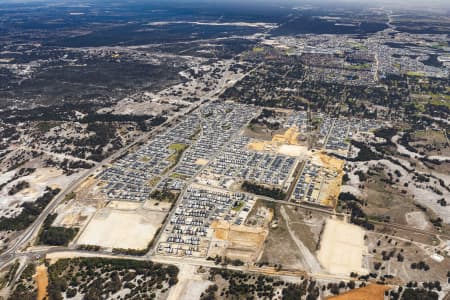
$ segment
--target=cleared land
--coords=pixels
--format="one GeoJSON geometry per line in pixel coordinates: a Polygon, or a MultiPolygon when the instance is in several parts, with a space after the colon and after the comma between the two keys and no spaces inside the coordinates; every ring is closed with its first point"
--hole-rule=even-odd
{"type": "Polygon", "coordinates": [[[196,267],[188,265],[179,265],[180,272],[178,274],[178,282],[176,286],[170,290],[167,300],[183,300],[200,299],[201,294],[210,286],[213,282],[203,279],[201,274],[197,273],[196,267]]]}
{"type": "Polygon", "coordinates": [[[208,253],[209,256],[215,256],[216,254],[233,259],[239,259],[243,261],[255,261],[260,254],[265,239],[268,234],[268,229],[260,227],[251,227],[243,225],[238,226],[236,225],[232,225],[226,221],[215,221],[210,225],[214,230],[214,237],[211,243],[211,247],[208,253]]]}
{"type": "Polygon", "coordinates": [[[364,230],[360,227],[341,221],[334,219],[328,219],[326,223],[317,257],[324,268],[329,272],[333,274],[342,274],[348,275],[352,272],[363,274],[367,273],[367,270],[362,267],[363,255],[368,252],[364,242],[364,230]]]}
{"type": "Polygon", "coordinates": [[[89,223],[78,239],[78,244],[89,245],[96,245],[108,248],[137,249],[145,249],[154,236],[156,232],[161,225],[166,215],[166,212],[150,211],[130,211],[113,209],[108,207],[99,210],[89,223]]]}
{"type": "Polygon", "coordinates": [[[281,147],[285,146],[282,151],[287,152],[283,154],[296,156],[302,154],[305,149],[297,147],[285,147],[288,145],[298,145],[298,139],[300,134],[298,128],[295,126],[288,128],[283,134],[276,134],[273,136],[271,141],[264,141],[258,140],[250,142],[247,146],[249,150],[258,151],[270,151],[277,152],[281,151],[281,147]]]}

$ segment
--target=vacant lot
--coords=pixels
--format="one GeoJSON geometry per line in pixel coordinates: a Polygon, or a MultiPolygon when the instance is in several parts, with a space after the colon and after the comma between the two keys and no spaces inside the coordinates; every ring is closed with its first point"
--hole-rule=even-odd
{"type": "Polygon", "coordinates": [[[214,256],[217,254],[221,256],[225,256],[232,259],[239,259],[243,261],[255,261],[259,255],[262,249],[263,243],[268,233],[268,229],[261,227],[252,227],[244,225],[232,225],[226,221],[215,221],[210,225],[214,230],[214,237],[211,243],[212,247],[207,255],[214,256]],[[214,247],[218,244],[224,245],[220,247],[214,247]]]}
{"type": "Polygon", "coordinates": [[[362,267],[363,259],[363,255],[368,252],[364,242],[364,230],[360,227],[341,221],[334,219],[328,219],[322,236],[318,258],[322,266],[329,272],[333,274],[339,274],[348,275],[352,272],[363,274],[368,272],[362,267]]]}
{"type": "Polygon", "coordinates": [[[161,225],[166,215],[165,212],[137,210],[128,211],[109,208],[104,208],[99,210],[81,234],[78,240],[78,244],[95,245],[108,248],[139,249],[145,249],[154,236],[156,232],[161,225]]]}
{"type": "Polygon", "coordinates": [[[297,210],[290,206],[284,205],[275,205],[271,202],[266,204],[272,207],[275,213],[274,220],[271,225],[269,234],[265,241],[263,253],[259,261],[261,263],[266,263],[270,265],[282,265],[283,269],[293,269],[300,270],[319,271],[321,268],[314,254],[316,247],[319,233],[322,226],[322,220],[320,216],[312,216],[307,210],[297,208],[297,210]]]}

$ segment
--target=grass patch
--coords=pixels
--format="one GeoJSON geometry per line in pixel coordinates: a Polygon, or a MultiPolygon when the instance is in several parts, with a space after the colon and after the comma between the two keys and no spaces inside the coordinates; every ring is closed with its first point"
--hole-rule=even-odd
{"type": "Polygon", "coordinates": [[[414,105],[416,109],[422,112],[425,111],[425,105],[430,104],[428,105],[437,106],[442,106],[446,107],[450,109],[450,95],[444,94],[417,94],[413,96],[415,97],[414,105]]]}
{"type": "Polygon", "coordinates": [[[146,163],[150,161],[150,158],[146,156],[144,156],[141,158],[141,162],[142,162],[146,163]]]}
{"type": "Polygon", "coordinates": [[[65,195],[64,200],[64,201],[68,201],[74,199],[76,195],[75,192],[74,193],[73,191],[65,195]]]}
{"type": "Polygon", "coordinates": [[[173,173],[169,176],[172,178],[185,180],[189,178],[187,175],[185,175],[177,173],[173,173]]]}
{"type": "Polygon", "coordinates": [[[174,143],[176,144],[172,144],[167,148],[170,150],[175,151],[173,154],[168,157],[168,161],[172,163],[172,167],[177,164],[181,157],[183,153],[188,147],[188,145],[180,143],[174,143]]]}
{"type": "Polygon", "coordinates": [[[425,75],[425,74],[421,72],[416,72],[410,71],[406,73],[408,76],[419,77],[424,77],[425,75]]]}
{"type": "Polygon", "coordinates": [[[243,201],[240,201],[236,204],[238,205],[233,206],[232,210],[234,211],[238,211],[243,207],[244,203],[243,201]]]}
{"type": "Polygon", "coordinates": [[[156,177],[152,177],[149,181],[148,179],[148,185],[152,187],[156,186],[159,182],[161,179],[162,178],[158,176],[154,176],[156,177]]]}
{"type": "Polygon", "coordinates": [[[369,63],[366,63],[362,64],[352,64],[347,66],[347,68],[354,70],[358,70],[367,69],[371,68],[371,64],[369,63]]]}

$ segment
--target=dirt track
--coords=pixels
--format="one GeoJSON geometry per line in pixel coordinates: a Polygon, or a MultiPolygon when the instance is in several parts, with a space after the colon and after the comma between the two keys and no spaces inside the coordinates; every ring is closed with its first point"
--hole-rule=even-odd
{"type": "Polygon", "coordinates": [[[47,271],[47,267],[44,265],[40,265],[36,267],[35,282],[36,280],[37,289],[38,291],[37,300],[44,300],[47,296],[48,276],[47,271]]]}

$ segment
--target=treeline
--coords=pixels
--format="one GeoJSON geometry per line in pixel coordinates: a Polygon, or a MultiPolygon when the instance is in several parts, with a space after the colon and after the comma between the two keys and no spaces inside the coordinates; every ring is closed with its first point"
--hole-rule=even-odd
{"type": "Polygon", "coordinates": [[[70,228],[51,226],[51,225],[56,218],[57,214],[48,215],[43,224],[43,226],[38,239],[39,244],[49,245],[54,246],[67,246],[72,239],[74,238],[78,231],[78,228],[70,228]]]}
{"type": "Polygon", "coordinates": [[[1,184],[0,185],[0,190],[7,185],[12,182],[22,177],[24,177],[32,174],[36,169],[34,168],[22,168],[17,171],[12,178],[1,184]]]}
{"type": "Polygon", "coordinates": [[[286,193],[281,190],[282,189],[276,188],[270,188],[246,181],[244,181],[241,186],[242,190],[246,192],[251,193],[258,195],[270,197],[278,200],[282,200],[286,198],[286,193]]]}
{"type": "Polygon", "coordinates": [[[120,291],[124,291],[123,295],[124,299],[154,299],[156,294],[177,283],[178,267],[171,265],[163,265],[146,261],[119,259],[93,258],[80,258],[76,259],[62,259],[53,264],[48,267],[49,283],[47,289],[49,300],[65,300],[64,293],[71,298],[77,296],[86,300],[108,299],[114,294],[120,291]]]}
{"type": "Polygon", "coordinates": [[[33,223],[43,210],[60,191],[60,188],[54,189],[47,187],[43,195],[33,202],[24,202],[21,206],[21,213],[14,217],[9,218],[2,216],[0,219],[0,231],[16,230],[23,230],[33,223]]]}
{"type": "Polygon", "coordinates": [[[357,157],[353,159],[349,158],[347,159],[350,161],[363,161],[378,160],[383,158],[382,156],[378,154],[371,150],[369,146],[362,142],[360,142],[353,140],[352,139],[351,144],[359,149],[359,151],[357,157]]]}
{"type": "Polygon", "coordinates": [[[375,130],[374,134],[376,137],[385,138],[388,143],[391,142],[392,137],[396,135],[398,131],[396,128],[381,128],[376,130],[375,130]]]}
{"type": "Polygon", "coordinates": [[[65,159],[62,161],[58,161],[51,159],[53,158],[49,158],[44,161],[46,166],[58,167],[59,168],[63,170],[64,174],[68,175],[69,176],[74,173],[74,170],[79,169],[89,169],[95,166],[94,165],[93,163],[89,163],[85,161],[81,160],[73,160],[65,159]]]}
{"type": "Polygon", "coordinates": [[[30,184],[26,181],[20,181],[12,187],[11,188],[8,192],[8,195],[12,196],[20,192],[21,191],[30,187],[30,184]]]}
{"type": "Polygon", "coordinates": [[[340,205],[342,209],[351,210],[351,216],[350,220],[353,224],[361,226],[369,230],[374,230],[374,225],[368,222],[368,217],[363,210],[361,206],[365,203],[352,194],[348,192],[341,192],[338,197],[339,201],[339,205],[340,205]]]}
{"type": "Polygon", "coordinates": [[[178,195],[178,194],[166,189],[161,189],[163,190],[155,189],[150,195],[150,197],[156,200],[160,201],[164,201],[173,202],[177,199],[178,195]]]}
{"type": "Polygon", "coordinates": [[[35,274],[35,269],[36,267],[34,263],[29,263],[24,270],[20,276],[15,288],[9,296],[8,300],[33,300],[37,299],[37,291],[34,285],[33,275],[35,274]]]}
{"type": "Polygon", "coordinates": [[[270,110],[265,108],[263,108],[260,115],[258,117],[254,118],[250,121],[250,126],[254,125],[255,124],[262,124],[266,126],[268,128],[272,130],[276,130],[280,128],[281,124],[277,121],[273,122],[268,121],[268,119],[276,116],[276,112],[274,110],[270,110]]]}

